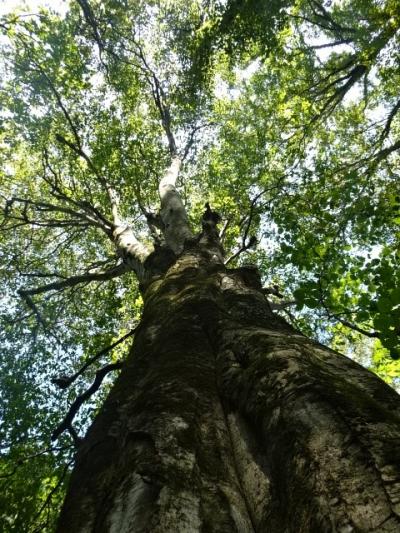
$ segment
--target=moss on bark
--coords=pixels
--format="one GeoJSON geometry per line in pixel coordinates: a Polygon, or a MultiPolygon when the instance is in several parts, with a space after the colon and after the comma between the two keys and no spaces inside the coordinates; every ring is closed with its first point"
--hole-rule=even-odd
{"type": "Polygon", "coordinates": [[[254,269],[227,270],[220,264],[212,263],[204,251],[193,248],[184,253],[163,276],[154,278],[145,289],[143,318],[126,365],[79,451],[70,487],[60,520],[59,532],[102,531],[135,532],[219,532],[399,531],[400,527],[400,452],[396,445],[400,436],[399,397],[380,380],[348,359],[309,340],[272,313],[254,269]]]}

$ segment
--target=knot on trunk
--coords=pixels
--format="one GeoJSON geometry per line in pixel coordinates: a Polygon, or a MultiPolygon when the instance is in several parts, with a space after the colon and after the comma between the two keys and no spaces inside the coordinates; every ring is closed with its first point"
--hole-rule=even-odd
{"type": "Polygon", "coordinates": [[[262,289],[261,275],[257,267],[253,265],[247,265],[237,268],[230,270],[238,275],[248,287],[261,291],[262,289]]]}

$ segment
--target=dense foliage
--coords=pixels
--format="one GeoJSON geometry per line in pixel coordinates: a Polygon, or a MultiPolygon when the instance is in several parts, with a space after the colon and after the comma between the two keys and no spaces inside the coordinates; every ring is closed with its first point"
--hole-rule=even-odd
{"type": "Polygon", "coordinates": [[[51,531],[73,454],[74,441],[82,434],[112,380],[108,377],[102,391],[81,406],[72,431],[51,442],[50,437],[80,392],[86,390],[103,364],[122,360],[130,343],[131,335],[108,351],[104,349],[133,330],[140,317],[141,299],[133,274],[113,275],[118,259],[105,230],[110,212],[106,183],[117,190],[123,219],[146,241],[146,215],[156,203],[158,181],[170,158],[162,120],[170,120],[184,158],[182,193],[195,228],[207,200],[220,213],[228,264],[254,262],[259,266],[278,311],[304,332],[359,360],[396,387],[399,379],[400,333],[400,94],[400,15],[396,0],[345,0],[341,1],[173,0],[76,0],[61,11],[46,8],[12,11],[1,18],[1,196],[2,216],[0,238],[3,285],[0,318],[2,326],[1,395],[0,523],[2,531],[51,531]],[[69,389],[59,389],[54,379],[75,374],[97,353],[98,357],[69,389]],[[68,278],[82,275],[82,283],[68,284],[68,278]]]}

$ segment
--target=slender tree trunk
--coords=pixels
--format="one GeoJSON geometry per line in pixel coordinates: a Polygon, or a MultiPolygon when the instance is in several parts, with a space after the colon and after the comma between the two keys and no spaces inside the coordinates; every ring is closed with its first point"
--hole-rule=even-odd
{"type": "Polygon", "coordinates": [[[165,274],[147,285],[143,317],[131,353],[112,391],[81,445],[58,527],[58,532],[135,532],[213,532],[217,533],[248,532],[303,532],[400,531],[400,397],[378,378],[349,359],[306,338],[273,314],[263,293],[256,269],[248,268],[229,270],[209,258],[198,247],[186,251],[165,274]]]}

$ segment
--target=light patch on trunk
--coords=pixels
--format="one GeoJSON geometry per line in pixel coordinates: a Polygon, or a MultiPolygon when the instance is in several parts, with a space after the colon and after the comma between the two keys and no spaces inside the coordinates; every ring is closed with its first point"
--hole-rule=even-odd
{"type": "Polygon", "coordinates": [[[146,334],[148,342],[151,343],[156,339],[157,335],[160,330],[160,326],[152,325],[154,326],[149,326],[146,331],[146,334]]]}
{"type": "Polygon", "coordinates": [[[271,501],[270,486],[270,482],[265,472],[262,467],[262,458],[257,452],[257,441],[251,434],[248,428],[238,413],[230,413],[227,417],[239,476],[244,496],[247,499],[250,513],[253,520],[258,526],[261,523],[271,501]]]}
{"type": "Polygon", "coordinates": [[[169,487],[164,487],[160,493],[159,501],[161,518],[159,527],[154,531],[161,532],[170,531],[176,533],[195,533],[201,531],[201,521],[199,512],[200,504],[200,499],[192,493],[186,490],[178,492],[172,491],[169,487]]]}
{"type": "Polygon", "coordinates": [[[177,430],[184,430],[188,428],[189,426],[187,422],[181,417],[177,416],[174,417],[170,419],[171,428],[173,428],[177,430]]]}
{"type": "Polygon", "coordinates": [[[150,484],[144,481],[139,474],[135,473],[118,489],[116,497],[114,499],[114,504],[112,509],[108,516],[108,531],[111,533],[130,533],[134,531],[137,533],[148,531],[148,522],[151,515],[155,508],[154,503],[154,487],[150,484]]]}
{"type": "Polygon", "coordinates": [[[389,502],[384,492],[371,490],[377,483],[378,471],[373,465],[365,462],[364,456],[365,452],[356,440],[352,439],[346,446],[345,436],[335,431],[335,427],[332,421],[325,411],[317,409],[316,405],[306,405],[297,415],[304,428],[308,426],[311,430],[308,440],[310,456],[314,457],[317,465],[319,493],[324,495],[327,507],[332,506],[332,499],[339,494],[339,507],[330,510],[331,514],[338,531],[368,531],[378,527],[383,516],[389,517],[391,513],[389,502]],[[354,527],[348,524],[350,520],[354,527]]]}

